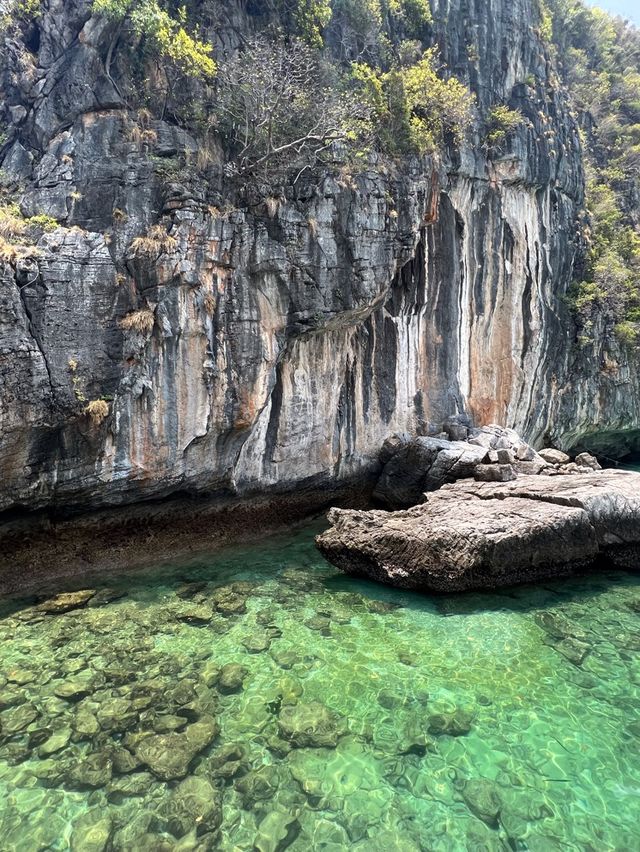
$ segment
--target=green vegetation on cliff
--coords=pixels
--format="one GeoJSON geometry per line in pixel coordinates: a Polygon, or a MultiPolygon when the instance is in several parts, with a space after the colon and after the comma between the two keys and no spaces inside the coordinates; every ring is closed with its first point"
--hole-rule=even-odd
{"type": "Polygon", "coordinates": [[[263,184],[321,162],[335,162],[336,155],[351,168],[373,151],[388,157],[433,153],[450,141],[459,141],[471,121],[473,100],[465,85],[446,73],[431,45],[431,13],[428,0],[271,0],[247,12],[256,19],[257,36],[244,40],[239,50],[215,56],[206,38],[208,20],[205,8],[192,3],[178,8],[161,0],[93,0],[93,11],[114,22],[105,61],[108,75],[134,109],[158,110],[199,133],[204,145],[200,163],[209,164],[212,134],[220,134],[229,157],[227,174],[258,174],[263,184]],[[159,74],[149,74],[149,62],[156,62],[159,74]],[[127,79],[135,78],[138,85],[125,89],[127,79]]]}
{"type": "Polygon", "coordinates": [[[580,279],[573,287],[572,300],[580,321],[582,338],[586,342],[592,337],[599,321],[604,320],[604,333],[611,331],[624,343],[635,344],[640,336],[640,238],[637,201],[640,193],[640,32],[619,18],[613,18],[598,8],[588,8],[579,0],[548,0],[553,19],[553,36],[556,58],[578,112],[585,154],[588,219],[583,227],[587,249],[580,279]]]}
{"type": "Polygon", "coordinates": [[[115,21],[121,26],[128,22],[136,38],[146,38],[151,50],[166,64],[174,64],[184,73],[192,77],[212,78],[217,66],[211,56],[212,48],[198,37],[198,33],[194,36],[187,31],[187,14],[185,6],[180,7],[175,18],[156,0],[94,0],[93,11],[115,21]]]}

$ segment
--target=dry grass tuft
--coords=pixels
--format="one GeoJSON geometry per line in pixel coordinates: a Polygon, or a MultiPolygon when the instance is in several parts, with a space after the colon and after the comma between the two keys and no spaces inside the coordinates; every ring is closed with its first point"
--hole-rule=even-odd
{"type": "Polygon", "coordinates": [[[128,141],[134,144],[140,148],[142,144],[142,130],[138,125],[134,125],[128,130],[127,135],[128,141]]]}
{"type": "Polygon", "coordinates": [[[338,185],[342,188],[354,191],[358,189],[357,183],[351,169],[347,166],[342,166],[338,172],[337,181],[338,185]]]}
{"type": "Polygon", "coordinates": [[[140,125],[144,128],[148,127],[152,119],[152,114],[149,110],[145,108],[139,109],[137,114],[140,125]]]}
{"type": "Polygon", "coordinates": [[[12,204],[7,206],[0,206],[0,237],[6,240],[11,240],[18,239],[24,236],[28,228],[27,220],[23,217],[17,205],[12,204]]]}
{"type": "Polygon", "coordinates": [[[134,331],[147,336],[152,333],[155,322],[155,316],[153,311],[148,308],[143,308],[129,314],[120,320],[119,324],[122,329],[134,331]]]}
{"type": "Polygon", "coordinates": [[[152,129],[144,129],[141,134],[141,141],[143,145],[155,145],[158,139],[158,135],[156,131],[152,129]]]}
{"type": "Polygon", "coordinates": [[[36,261],[42,258],[43,254],[42,250],[34,246],[24,245],[15,245],[9,242],[0,236],[0,262],[14,264],[19,260],[23,260],[27,259],[36,261]]]}
{"type": "Polygon", "coordinates": [[[216,158],[214,153],[211,148],[205,145],[199,145],[196,158],[196,167],[198,171],[203,172],[205,171],[215,162],[216,158]]]}
{"type": "Polygon", "coordinates": [[[109,405],[105,400],[97,399],[98,400],[93,400],[88,403],[84,410],[85,414],[89,416],[94,426],[98,426],[105,420],[109,413],[109,405]]]}
{"type": "Polygon", "coordinates": [[[178,242],[171,236],[167,232],[164,226],[158,224],[151,227],[145,236],[136,237],[131,243],[129,248],[131,253],[135,255],[157,255],[162,252],[169,253],[175,251],[178,242]]]}
{"type": "Polygon", "coordinates": [[[203,308],[207,315],[212,316],[215,312],[216,304],[216,300],[212,293],[206,293],[203,298],[203,308]]]}
{"type": "Polygon", "coordinates": [[[278,198],[270,196],[265,199],[265,205],[267,213],[270,218],[275,218],[279,210],[282,201],[278,198]]]}
{"type": "Polygon", "coordinates": [[[318,223],[316,219],[310,216],[307,221],[308,229],[310,234],[313,239],[316,239],[318,234],[318,223]]]}
{"type": "Polygon", "coordinates": [[[18,248],[10,243],[2,237],[0,237],[0,261],[3,262],[13,264],[16,260],[18,256],[18,248]]]}

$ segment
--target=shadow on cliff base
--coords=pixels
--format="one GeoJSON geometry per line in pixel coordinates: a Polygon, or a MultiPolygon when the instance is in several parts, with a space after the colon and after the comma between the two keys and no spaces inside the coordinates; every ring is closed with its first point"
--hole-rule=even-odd
{"type": "Polygon", "coordinates": [[[640,466],[640,430],[619,430],[617,431],[606,431],[585,435],[568,451],[572,456],[585,451],[595,455],[604,467],[633,466],[640,466]]]}

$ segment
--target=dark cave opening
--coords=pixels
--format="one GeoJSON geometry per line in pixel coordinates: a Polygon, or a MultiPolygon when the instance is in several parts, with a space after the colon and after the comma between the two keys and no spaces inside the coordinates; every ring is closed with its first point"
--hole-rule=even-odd
{"type": "Polygon", "coordinates": [[[570,451],[572,455],[585,451],[595,455],[604,467],[633,466],[640,467],[640,430],[620,430],[616,431],[602,431],[584,435],[574,445],[570,451]]]}

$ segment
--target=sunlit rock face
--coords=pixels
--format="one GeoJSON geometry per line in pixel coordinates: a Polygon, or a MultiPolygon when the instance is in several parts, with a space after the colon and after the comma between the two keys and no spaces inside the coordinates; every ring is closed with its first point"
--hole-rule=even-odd
{"type": "MultiPolygon", "coordinates": [[[[212,193],[174,168],[178,152],[197,153],[197,142],[183,129],[151,119],[146,143],[131,135],[132,120],[104,69],[103,29],[86,0],[48,4],[31,50],[9,44],[2,80],[9,131],[2,152],[2,180],[22,187],[25,212],[55,215],[62,227],[44,235],[34,257],[3,261],[0,312],[0,442],[1,508],[119,504],[183,491],[230,495],[310,489],[365,476],[376,468],[379,446],[392,432],[436,433],[445,418],[464,411],[479,425],[494,421],[515,428],[532,443],[576,444],[583,433],[603,428],[624,430],[640,423],[633,368],[620,356],[604,374],[597,353],[575,362],[574,331],[562,299],[572,279],[584,182],[578,132],[538,33],[534,0],[434,1],[434,37],[443,59],[477,93],[481,121],[467,146],[440,158],[402,163],[393,174],[379,166],[358,176],[307,172],[278,200],[239,207],[227,197],[224,179],[212,193]],[[485,144],[487,110],[497,102],[519,108],[528,120],[500,153],[485,144]],[[123,328],[122,319],[142,308],[153,313],[151,329],[123,328]],[[98,423],[83,413],[88,401],[107,400],[109,414],[98,423]],[[165,239],[137,243],[162,216],[165,239]]],[[[239,1],[218,40],[230,48],[250,19],[239,1]]]]}

